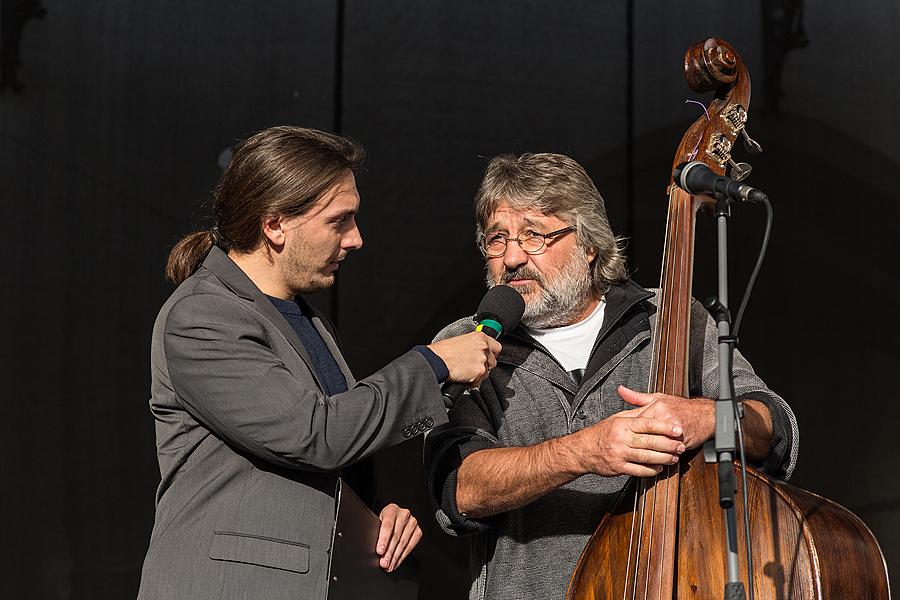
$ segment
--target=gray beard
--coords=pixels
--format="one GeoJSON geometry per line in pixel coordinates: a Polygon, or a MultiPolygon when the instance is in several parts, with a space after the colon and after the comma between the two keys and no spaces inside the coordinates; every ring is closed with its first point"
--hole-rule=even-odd
{"type": "MultiPolygon", "coordinates": [[[[541,286],[537,288],[539,295],[536,300],[526,301],[526,307],[521,323],[529,328],[544,329],[573,324],[584,308],[594,298],[590,265],[581,250],[576,248],[569,260],[563,267],[558,275],[549,282],[538,272],[526,266],[521,267],[513,271],[505,271],[496,282],[488,270],[486,274],[486,283],[488,288],[501,284],[505,284],[514,279],[533,279],[541,286]]],[[[523,294],[532,291],[532,284],[518,289],[523,294]]]]}

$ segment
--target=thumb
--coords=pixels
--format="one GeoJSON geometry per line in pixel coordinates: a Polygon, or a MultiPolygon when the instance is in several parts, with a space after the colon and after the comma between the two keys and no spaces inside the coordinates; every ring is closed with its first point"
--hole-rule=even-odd
{"type": "Polygon", "coordinates": [[[643,393],[632,390],[620,384],[617,389],[620,396],[627,403],[637,407],[644,407],[648,406],[654,402],[654,398],[651,394],[643,393]]]}

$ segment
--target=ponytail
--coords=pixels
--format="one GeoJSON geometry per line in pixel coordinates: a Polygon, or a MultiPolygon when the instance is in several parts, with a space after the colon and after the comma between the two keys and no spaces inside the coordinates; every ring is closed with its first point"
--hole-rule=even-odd
{"type": "Polygon", "coordinates": [[[191,233],[177,243],[168,257],[165,272],[167,279],[178,285],[194,273],[214,245],[241,254],[253,252],[265,242],[261,226],[265,218],[272,215],[291,217],[303,215],[347,172],[356,172],[365,154],[361,146],[348,138],[308,128],[279,126],[261,131],[240,144],[218,182],[214,192],[214,218],[216,225],[210,230],[191,233]]]}
{"type": "Polygon", "coordinates": [[[177,285],[181,283],[195,272],[205,258],[216,241],[215,236],[216,232],[209,230],[192,233],[184,237],[174,246],[169,255],[166,266],[165,273],[166,278],[177,285]]]}

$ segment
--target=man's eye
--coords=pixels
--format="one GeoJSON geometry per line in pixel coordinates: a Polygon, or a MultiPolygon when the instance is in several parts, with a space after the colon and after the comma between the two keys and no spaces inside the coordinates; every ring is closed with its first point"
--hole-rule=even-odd
{"type": "Polygon", "coordinates": [[[537,236],[543,235],[531,230],[526,230],[521,234],[520,235],[520,239],[524,240],[523,241],[531,239],[537,236]]]}
{"type": "Polygon", "coordinates": [[[487,238],[487,244],[501,243],[505,241],[506,236],[502,234],[495,234],[487,238]]]}

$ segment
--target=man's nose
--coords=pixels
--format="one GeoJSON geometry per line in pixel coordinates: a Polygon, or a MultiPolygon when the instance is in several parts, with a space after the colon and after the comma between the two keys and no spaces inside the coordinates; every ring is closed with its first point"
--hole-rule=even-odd
{"type": "Polygon", "coordinates": [[[519,267],[528,262],[528,254],[523,251],[519,244],[515,241],[508,241],[506,251],[503,257],[504,266],[509,269],[513,269],[519,267]]]}
{"type": "Polygon", "coordinates": [[[343,240],[342,247],[347,250],[357,250],[361,248],[363,244],[361,233],[358,226],[354,225],[353,229],[346,234],[343,240]]]}

